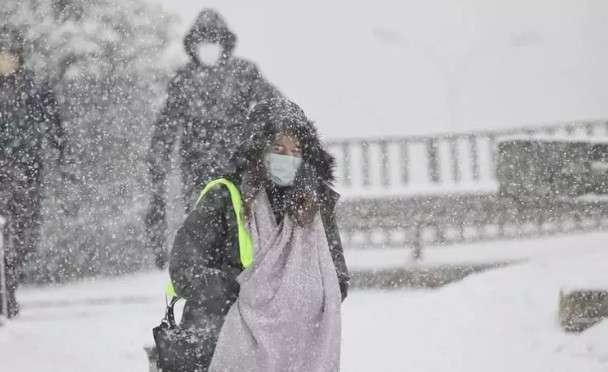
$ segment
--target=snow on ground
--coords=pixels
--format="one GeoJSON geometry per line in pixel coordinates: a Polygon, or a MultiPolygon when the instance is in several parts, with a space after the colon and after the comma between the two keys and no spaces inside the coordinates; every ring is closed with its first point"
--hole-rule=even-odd
{"type": "Polygon", "coordinates": [[[592,253],[605,246],[608,241],[608,233],[601,232],[578,235],[563,235],[550,238],[535,239],[512,241],[499,241],[458,244],[443,246],[428,246],[423,248],[423,260],[414,262],[411,248],[358,249],[346,250],[346,257],[349,267],[356,270],[368,270],[409,266],[434,266],[448,264],[470,264],[500,262],[515,262],[525,260],[535,260],[556,257],[566,257],[572,254],[583,254],[592,253]],[[586,244],[581,244],[582,240],[586,244]]]}
{"type": "MultiPolygon", "coordinates": [[[[557,324],[558,291],[563,287],[590,286],[608,288],[608,271],[604,270],[608,253],[605,249],[606,234],[590,234],[553,239],[489,243],[449,248],[456,254],[493,260],[493,254],[481,254],[482,250],[511,251],[528,258],[529,262],[473,276],[438,290],[410,291],[353,291],[343,307],[343,371],[465,371],[469,372],[506,371],[582,371],[591,372],[608,370],[608,321],[579,335],[564,334],[557,324]]],[[[163,309],[162,289],[167,274],[152,272],[118,278],[91,280],[58,287],[26,288],[20,293],[24,308],[20,318],[0,328],[0,359],[3,370],[16,372],[27,371],[146,371],[147,364],[142,345],[151,343],[151,329],[160,319],[163,309]]]]}
{"type": "Polygon", "coordinates": [[[559,329],[557,318],[558,292],[562,284],[596,272],[596,284],[602,280],[608,287],[608,278],[604,267],[608,253],[599,252],[575,258],[550,259],[476,275],[436,291],[369,293],[354,294],[345,308],[344,348],[343,371],[410,371],[525,372],[608,371],[608,320],[580,335],[566,335],[559,329]]]}

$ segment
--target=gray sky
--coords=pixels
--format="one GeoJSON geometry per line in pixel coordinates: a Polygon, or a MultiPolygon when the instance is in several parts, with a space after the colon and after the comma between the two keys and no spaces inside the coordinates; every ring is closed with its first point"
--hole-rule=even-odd
{"type": "MultiPolygon", "coordinates": [[[[147,0],[162,3],[164,8],[181,15],[180,38],[203,7],[214,7],[222,13],[239,38],[237,54],[255,61],[268,79],[303,107],[327,137],[398,135],[504,127],[591,118],[608,117],[608,75],[605,70],[608,65],[608,2],[597,0],[466,0],[388,1],[309,0],[304,2],[232,0],[213,1],[179,0],[147,0]]],[[[173,49],[182,56],[181,46],[173,49]]]]}

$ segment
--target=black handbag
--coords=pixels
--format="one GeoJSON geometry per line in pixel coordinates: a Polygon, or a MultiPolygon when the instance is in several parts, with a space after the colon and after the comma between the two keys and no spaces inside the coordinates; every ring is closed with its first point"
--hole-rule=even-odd
{"type": "Polygon", "coordinates": [[[166,313],[159,326],[153,328],[153,335],[158,353],[157,368],[163,372],[205,372],[210,364],[214,348],[214,343],[204,331],[191,328],[182,328],[175,323],[174,306],[180,299],[175,296],[167,305],[166,313]]]}

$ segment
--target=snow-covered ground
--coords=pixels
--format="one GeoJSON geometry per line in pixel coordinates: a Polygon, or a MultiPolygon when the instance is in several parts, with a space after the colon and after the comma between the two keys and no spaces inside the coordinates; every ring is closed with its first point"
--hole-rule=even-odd
{"type": "MultiPolygon", "coordinates": [[[[414,261],[412,257],[412,250],[408,248],[360,249],[347,250],[347,260],[350,268],[356,270],[369,270],[410,266],[433,266],[455,264],[473,264],[499,262],[514,262],[543,260],[554,257],[568,257],[572,255],[585,255],[602,249],[608,241],[608,233],[601,232],[582,235],[562,235],[551,238],[531,239],[512,241],[500,241],[459,244],[453,244],[445,246],[428,246],[423,249],[421,261],[414,261]]],[[[608,249],[606,249],[606,257],[608,260],[608,249]]]]}
{"type": "Polygon", "coordinates": [[[544,259],[521,265],[472,276],[462,281],[435,291],[356,293],[345,307],[344,352],[343,371],[406,371],[527,372],[608,371],[608,320],[580,335],[565,335],[558,326],[557,315],[558,292],[561,286],[585,284],[606,285],[608,281],[605,265],[608,254],[599,250],[576,258],[574,254],[553,259],[544,259]]]}
{"type": "MultiPolygon", "coordinates": [[[[558,292],[561,287],[608,287],[606,233],[540,240],[477,244],[473,246],[452,247],[452,256],[445,254],[442,262],[453,262],[460,252],[459,263],[468,256],[475,260],[503,258],[528,258],[529,262],[473,276],[438,290],[418,291],[353,291],[343,307],[343,371],[462,371],[471,372],[580,371],[591,372],[608,370],[608,321],[578,335],[563,334],[557,323],[558,292]]],[[[20,293],[24,308],[20,318],[0,328],[0,366],[2,371],[91,371],[133,372],[146,370],[147,363],[142,346],[151,342],[151,329],[160,319],[163,309],[162,290],[167,274],[152,272],[117,278],[91,280],[58,287],[26,288],[20,293]]],[[[427,256],[432,262],[432,254],[440,255],[438,251],[429,251],[427,256]]],[[[386,262],[392,257],[384,257],[386,265],[404,262],[386,262]]]]}

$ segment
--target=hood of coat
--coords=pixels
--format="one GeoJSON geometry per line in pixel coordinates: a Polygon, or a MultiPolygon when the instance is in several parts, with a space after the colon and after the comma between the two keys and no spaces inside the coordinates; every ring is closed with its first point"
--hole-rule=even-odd
{"type": "Polygon", "coordinates": [[[271,146],[276,134],[285,133],[296,138],[302,150],[303,162],[296,177],[295,185],[300,185],[308,189],[319,190],[321,185],[333,185],[334,179],[335,158],[324,149],[317,130],[312,122],[298,105],[284,98],[277,98],[256,104],[249,113],[245,130],[249,133],[241,144],[233,157],[233,164],[238,174],[243,174],[248,170],[254,169],[256,164],[261,164],[264,156],[271,146]]]}
{"type": "Polygon", "coordinates": [[[222,16],[216,11],[212,9],[204,9],[197,18],[194,24],[184,39],[184,46],[187,53],[196,64],[200,65],[204,65],[198,57],[198,48],[201,44],[208,43],[218,43],[222,48],[222,58],[227,59],[232,53],[236,44],[237,37],[229,28],[222,16]]]}

